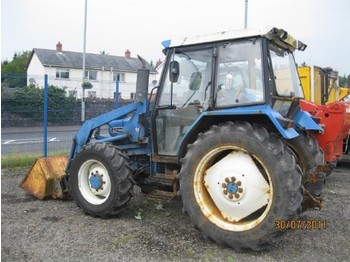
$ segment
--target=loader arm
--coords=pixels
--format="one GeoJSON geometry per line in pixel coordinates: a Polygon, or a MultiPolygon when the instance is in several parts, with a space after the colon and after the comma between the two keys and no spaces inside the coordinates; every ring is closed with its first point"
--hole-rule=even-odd
{"type": "Polygon", "coordinates": [[[68,173],[72,161],[76,153],[82,150],[83,146],[89,143],[92,133],[95,129],[100,127],[111,122],[111,121],[126,117],[129,114],[135,112],[135,113],[128,122],[132,122],[132,127],[120,134],[112,137],[103,138],[99,138],[94,142],[111,142],[123,139],[134,135],[132,134],[139,131],[137,130],[144,130],[140,128],[140,124],[138,120],[139,115],[146,112],[147,107],[148,103],[145,99],[144,101],[131,103],[122,107],[106,113],[92,119],[86,121],[77,132],[74,137],[73,142],[67,164],[66,171],[68,173]]]}

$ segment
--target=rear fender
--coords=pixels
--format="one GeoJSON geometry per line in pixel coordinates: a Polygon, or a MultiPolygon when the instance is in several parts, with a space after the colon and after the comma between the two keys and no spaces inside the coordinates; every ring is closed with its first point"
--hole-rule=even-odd
{"type": "MultiPolygon", "coordinates": [[[[204,112],[202,113],[192,125],[189,130],[182,139],[177,155],[178,159],[182,157],[183,153],[186,149],[188,143],[191,143],[191,137],[197,136],[197,134],[205,131],[200,127],[202,122],[210,123],[212,122],[218,125],[217,121],[208,121],[208,118],[215,118],[224,117],[225,121],[243,120],[247,119],[258,118],[266,118],[270,121],[269,125],[272,125],[281,136],[286,139],[293,139],[299,135],[297,131],[293,128],[284,128],[281,124],[278,119],[283,119],[283,117],[280,113],[273,110],[270,106],[266,105],[260,105],[258,106],[254,106],[242,108],[226,109],[204,112]]],[[[209,128],[207,124],[204,127],[209,128]]]]}
{"type": "Polygon", "coordinates": [[[295,123],[296,127],[297,127],[304,130],[311,130],[315,131],[322,132],[323,130],[313,119],[309,113],[301,110],[300,108],[294,116],[293,119],[295,123]]]}

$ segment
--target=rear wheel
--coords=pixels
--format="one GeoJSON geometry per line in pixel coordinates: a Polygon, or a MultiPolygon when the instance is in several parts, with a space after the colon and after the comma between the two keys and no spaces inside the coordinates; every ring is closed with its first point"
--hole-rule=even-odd
{"type": "Polygon", "coordinates": [[[256,126],[252,127],[248,122],[228,122],[219,126],[213,126],[205,134],[200,134],[197,140],[188,147],[188,151],[184,159],[180,175],[180,187],[184,208],[191,218],[194,225],[202,232],[205,237],[235,249],[248,249],[259,250],[265,248],[279,237],[284,232],[276,230],[275,225],[278,221],[294,219],[302,201],[301,180],[301,172],[292,153],[277,136],[268,133],[266,129],[256,126]]]}
{"type": "Polygon", "coordinates": [[[69,173],[69,179],[72,195],[77,205],[86,213],[93,216],[106,217],[116,215],[124,209],[131,198],[133,191],[133,181],[131,177],[131,168],[129,167],[127,157],[113,146],[105,143],[98,143],[85,146],[83,150],[77,154],[73,160],[69,173]]]}
{"type": "Polygon", "coordinates": [[[306,132],[300,132],[299,136],[293,139],[289,140],[284,140],[291,149],[296,156],[298,163],[302,169],[303,173],[303,179],[302,183],[307,190],[315,197],[320,196],[325,183],[326,173],[322,171],[322,168],[325,164],[324,155],[315,138],[306,132]]]}

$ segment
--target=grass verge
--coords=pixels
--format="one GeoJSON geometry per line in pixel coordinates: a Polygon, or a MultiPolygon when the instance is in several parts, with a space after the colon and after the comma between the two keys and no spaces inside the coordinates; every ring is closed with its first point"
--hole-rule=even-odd
{"type": "MultiPolygon", "coordinates": [[[[15,170],[20,169],[24,167],[28,167],[34,164],[35,160],[43,157],[43,155],[38,153],[37,154],[33,153],[29,154],[12,154],[4,156],[1,157],[1,168],[4,169],[15,170]]],[[[66,150],[68,151],[61,151],[57,152],[49,153],[49,156],[57,156],[68,155],[70,151],[66,150]]]]}

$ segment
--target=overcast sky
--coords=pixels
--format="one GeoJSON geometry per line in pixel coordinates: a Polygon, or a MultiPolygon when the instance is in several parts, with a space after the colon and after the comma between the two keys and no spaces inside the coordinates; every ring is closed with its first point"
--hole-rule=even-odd
{"type": "MultiPolygon", "coordinates": [[[[122,1],[110,0],[88,0],[87,45],[87,52],[98,53],[103,50],[112,55],[124,55],[125,49],[130,49],[132,56],[141,55],[149,61],[163,59],[161,42],[166,39],[177,39],[183,37],[211,33],[233,29],[242,29],[244,25],[244,12],[245,0],[218,0],[214,1],[176,0],[172,1],[160,0],[126,0],[122,1]]],[[[297,64],[303,62],[323,67],[331,67],[343,74],[350,74],[350,0],[248,0],[248,27],[274,26],[283,28],[308,45],[307,51],[296,53],[297,64]]],[[[82,52],[83,46],[84,10],[85,0],[1,0],[1,60],[11,59],[14,53],[35,48],[41,48],[54,49],[57,42],[61,41],[64,50],[82,52]]]]}

